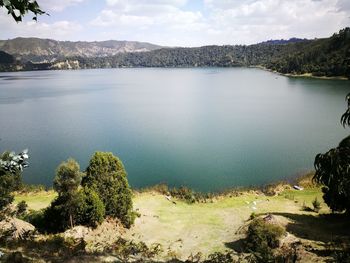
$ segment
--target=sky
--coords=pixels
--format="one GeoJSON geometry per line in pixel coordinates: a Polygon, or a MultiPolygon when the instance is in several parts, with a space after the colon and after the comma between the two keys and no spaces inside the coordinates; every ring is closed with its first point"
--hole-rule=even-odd
{"type": "Polygon", "coordinates": [[[75,41],[127,40],[148,42],[166,46],[183,46],[188,47],[208,45],[214,45],[252,44],[271,39],[288,39],[292,37],[307,38],[311,39],[316,38],[328,37],[343,28],[350,25],[350,0],[37,0],[42,9],[50,15],[38,16],[38,22],[31,20],[32,15],[28,14],[22,23],[17,23],[8,15],[4,9],[0,9],[0,39],[9,39],[17,37],[35,37],[75,41]]]}

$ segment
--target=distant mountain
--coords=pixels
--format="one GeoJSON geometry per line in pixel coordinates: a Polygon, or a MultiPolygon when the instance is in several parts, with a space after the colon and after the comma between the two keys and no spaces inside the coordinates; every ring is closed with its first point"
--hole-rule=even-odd
{"type": "Polygon", "coordinates": [[[16,62],[8,66],[3,66],[0,71],[29,70],[72,69],[95,68],[140,67],[233,67],[237,66],[250,67],[261,67],[285,74],[305,74],[315,76],[340,77],[346,77],[350,79],[350,28],[345,28],[328,38],[299,41],[297,38],[287,43],[280,40],[274,43],[270,41],[249,46],[243,45],[207,46],[191,48],[164,48],[146,43],[134,42],[107,41],[103,42],[66,42],[43,40],[46,46],[42,44],[36,46],[27,39],[22,42],[22,46],[10,49],[9,44],[14,44],[14,39],[0,46],[0,50],[4,50],[17,58],[16,62]],[[39,64],[36,59],[41,59],[39,64]]]}
{"type": "Polygon", "coordinates": [[[112,56],[119,53],[134,52],[142,52],[155,50],[161,48],[161,46],[143,42],[129,41],[116,41],[114,40],[89,42],[81,41],[76,42],[66,41],[58,41],[49,39],[31,38],[14,38],[16,39],[4,40],[0,40],[0,50],[4,51],[14,56],[18,59],[25,61],[40,62],[50,62],[67,57],[77,56],[87,58],[112,56]]]}
{"type": "Polygon", "coordinates": [[[280,45],[292,43],[295,43],[309,41],[308,39],[304,38],[305,39],[297,38],[291,38],[287,40],[283,39],[277,40],[270,40],[258,43],[261,44],[276,45],[280,45]]]}

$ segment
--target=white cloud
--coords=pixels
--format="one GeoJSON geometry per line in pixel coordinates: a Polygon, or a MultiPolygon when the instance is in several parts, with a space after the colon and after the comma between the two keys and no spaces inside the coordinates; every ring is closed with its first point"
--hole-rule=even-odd
{"type": "Polygon", "coordinates": [[[329,36],[350,24],[350,0],[195,0],[107,0],[84,5],[84,10],[78,8],[74,10],[68,6],[79,4],[86,0],[42,0],[44,10],[54,10],[49,18],[39,19],[39,24],[25,23],[17,25],[13,22],[9,23],[10,17],[3,23],[0,16],[1,31],[0,36],[38,36],[67,40],[101,40],[112,39],[145,41],[168,46],[194,46],[216,44],[251,44],[270,39],[275,39],[295,37],[309,38],[329,36]],[[84,27],[75,21],[69,21],[68,17],[83,21],[89,21],[88,26],[84,27]],[[49,23],[51,19],[63,21],[49,23]],[[49,9],[44,9],[45,5],[49,9]]]}
{"type": "Polygon", "coordinates": [[[135,39],[135,37],[141,37],[143,41],[156,42],[164,45],[191,46],[210,44],[251,44],[270,39],[275,39],[295,37],[303,37],[308,38],[328,36],[346,26],[349,21],[349,0],[235,0],[203,0],[204,8],[195,11],[186,9],[190,2],[185,0],[106,0],[108,9],[101,11],[96,18],[91,21],[91,25],[104,27],[108,32],[114,32],[123,39],[135,39]]]}
{"type": "Polygon", "coordinates": [[[7,15],[7,13],[2,10],[0,13],[0,24],[2,25],[2,29],[0,35],[0,39],[19,37],[31,37],[48,38],[60,40],[69,40],[73,38],[77,32],[82,31],[82,27],[78,22],[68,21],[64,20],[51,23],[37,22],[31,20],[27,22],[15,23],[11,17],[7,15]]]}
{"type": "Polygon", "coordinates": [[[118,38],[126,39],[141,40],[135,37],[142,37],[141,41],[146,41],[153,42],[165,45],[179,45],[179,39],[185,39],[190,32],[197,31],[204,27],[204,17],[200,11],[192,11],[186,10],[185,6],[187,2],[186,0],[131,0],[127,1],[123,0],[107,0],[107,4],[108,8],[101,11],[96,18],[89,23],[93,26],[106,27],[120,37],[118,38]],[[169,39],[174,39],[175,35],[176,42],[169,39]]]}
{"type": "Polygon", "coordinates": [[[39,4],[42,9],[49,12],[50,11],[55,11],[57,12],[62,11],[66,8],[70,6],[73,6],[83,2],[85,0],[43,0],[45,1],[40,1],[39,4]]]}
{"type": "Polygon", "coordinates": [[[349,21],[348,14],[344,10],[339,8],[339,0],[324,0],[320,1],[310,0],[295,0],[291,1],[283,0],[251,0],[241,1],[215,0],[205,0],[206,9],[211,11],[209,17],[212,27],[216,29],[227,28],[221,36],[217,36],[222,41],[228,43],[254,43],[268,39],[300,37],[312,38],[316,36],[328,36],[334,32],[347,25],[349,21]]]}
{"type": "Polygon", "coordinates": [[[200,12],[193,12],[180,9],[187,2],[184,0],[151,0],[147,1],[143,0],[131,0],[127,1],[123,0],[107,0],[108,9],[102,10],[98,16],[90,22],[91,24],[97,26],[118,26],[122,25],[130,27],[136,26],[143,27],[143,28],[156,25],[160,26],[167,25],[186,24],[190,25],[201,20],[202,16],[200,12]]]}
{"type": "Polygon", "coordinates": [[[125,6],[144,5],[142,6],[149,5],[166,5],[178,7],[184,6],[188,1],[189,0],[106,0],[107,5],[110,6],[115,6],[122,7],[120,6],[125,6]]]}

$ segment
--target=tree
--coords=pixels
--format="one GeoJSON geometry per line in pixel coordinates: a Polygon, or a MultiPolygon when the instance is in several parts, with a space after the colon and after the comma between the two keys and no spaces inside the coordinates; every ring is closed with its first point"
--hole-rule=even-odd
{"type": "Polygon", "coordinates": [[[57,168],[56,171],[56,175],[54,179],[53,187],[55,191],[57,191],[59,195],[72,195],[78,188],[81,182],[82,178],[82,174],[80,171],[80,167],[78,163],[73,159],[69,158],[66,162],[62,162],[57,168]]]}
{"type": "MultiPolygon", "coordinates": [[[[324,194],[323,197],[327,205],[331,208],[333,212],[336,211],[342,212],[343,211],[350,212],[350,136],[348,136],[339,143],[338,147],[330,150],[324,154],[319,154],[315,157],[315,161],[314,165],[316,170],[314,177],[315,181],[324,185],[322,189],[324,194]]],[[[341,116],[341,122],[343,126],[350,126],[350,94],[348,94],[346,98],[348,105],[347,111],[341,116]]]]}
{"type": "Polygon", "coordinates": [[[53,229],[57,224],[57,229],[59,230],[68,228],[69,224],[72,228],[75,221],[75,217],[78,207],[82,201],[78,197],[78,190],[82,179],[82,175],[79,164],[73,159],[69,159],[65,162],[63,162],[57,167],[53,187],[56,192],[57,190],[58,196],[51,204],[46,213],[50,222],[55,222],[53,229]]]}
{"type": "Polygon", "coordinates": [[[4,152],[0,157],[0,212],[3,212],[8,205],[12,202],[14,198],[11,192],[18,190],[20,186],[22,181],[21,176],[22,169],[28,166],[27,160],[29,157],[27,153],[29,151],[25,150],[17,155],[13,152],[4,152]]]}
{"type": "Polygon", "coordinates": [[[134,220],[132,208],[132,193],[128,183],[125,169],[120,159],[109,152],[96,152],[92,157],[87,168],[86,175],[83,179],[83,186],[93,189],[99,196],[105,206],[107,216],[111,216],[120,219],[123,224],[127,227],[130,227],[134,220]]]}
{"type": "Polygon", "coordinates": [[[46,13],[40,8],[40,7],[37,1],[31,0],[0,0],[0,7],[2,7],[6,8],[9,15],[11,15],[16,22],[21,22],[23,17],[26,13],[30,12],[34,14],[33,20],[37,20],[37,15],[41,15],[46,13]]]}

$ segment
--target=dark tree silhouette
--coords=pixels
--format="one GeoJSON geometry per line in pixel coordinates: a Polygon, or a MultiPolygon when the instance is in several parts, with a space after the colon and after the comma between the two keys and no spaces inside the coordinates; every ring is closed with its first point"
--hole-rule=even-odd
{"type": "Polygon", "coordinates": [[[6,8],[9,15],[11,15],[16,22],[21,22],[23,17],[26,13],[30,12],[34,14],[33,20],[37,20],[37,15],[41,15],[46,13],[40,8],[40,7],[37,1],[25,0],[0,0],[0,7],[2,7],[6,8]]]}
{"type": "MultiPolygon", "coordinates": [[[[348,136],[339,143],[338,147],[330,150],[324,154],[318,154],[315,158],[314,164],[316,171],[314,178],[315,181],[324,185],[322,189],[324,195],[323,197],[327,205],[331,208],[333,212],[336,211],[342,212],[343,210],[350,214],[350,136],[348,136]]],[[[341,118],[341,124],[344,126],[350,126],[350,93],[346,96],[347,104],[347,109],[341,118]]]]}
{"type": "Polygon", "coordinates": [[[348,102],[348,107],[346,111],[342,116],[341,118],[341,122],[344,127],[346,126],[350,126],[350,93],[346,96],[347,104],[348,102]]]}

